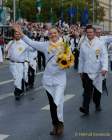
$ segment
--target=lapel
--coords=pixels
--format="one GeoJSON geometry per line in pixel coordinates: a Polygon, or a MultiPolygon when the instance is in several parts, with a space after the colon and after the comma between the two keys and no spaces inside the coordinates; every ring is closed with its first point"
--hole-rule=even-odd
{"type": "Polygon", "coordinates": [[[86,39],[86,43],[87,47],[92,48],[94,47],[96,40],[96,36],[94,39],[90,41],[87,37],[86,39]]]}

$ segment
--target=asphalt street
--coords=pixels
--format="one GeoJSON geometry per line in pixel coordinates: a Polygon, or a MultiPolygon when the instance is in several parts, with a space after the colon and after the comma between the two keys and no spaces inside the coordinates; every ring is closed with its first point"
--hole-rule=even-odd
{"type": "Polygon", "coordinates": [[[72,68],[69,70],[67,70],[67,87],[65,92],[64,115],[64,120],[65,128],[64,135],[60,137],[50,136],[49,133],[52,128],[48,103],[47,97],[41,83],[41,79],[43,74],[43,72],[38,72],[36,76],[35,86],[34,89],[29,91],[30,92],[25,92],[25,94],[21,99],[20,101],[15,101],[13,94],[13,80],[7,64],[5,64],[0,66],[0,140],[88,140],[92,139],[97,140],[112,140],[112,84],[112,74],[110,71],[107,77],[107,84],[109,93],[108,97],[105,92],[102,95],[102,111],[100,112],[95,112],[95,108],[93,102],[91,102],[90,107],[90,115],[86,117],[83,117],[81,113],[79,112],[79,108],[81,105],[82,101],[82,97],[83,91],[81,81],[79,76],[77,72],[72,68]]]}

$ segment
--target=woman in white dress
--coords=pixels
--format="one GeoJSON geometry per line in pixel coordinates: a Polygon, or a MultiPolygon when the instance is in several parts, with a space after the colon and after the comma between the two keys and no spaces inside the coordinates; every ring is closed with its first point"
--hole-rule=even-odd
{"type": "Polygon", "coordinates": [[[43,42],[33,41],[26,36],[25,36],[21,30],[21,29],[18,25],[14,25],[13,28],[21,34],[21,36],[22,40],[30,46],[44,53],[46,58],[46,66],[43,77],[43,85],[46,91],[48,97],[50,108],[51,117],[52,119],[53,129],[50,133],[50,135],[59,135],[63,134],[64,127],[63,114],[63,107],[64,97],[64,93],[66,86],[66,70],[59,67],[58,63],[57,62],[57,57],[60,51],[62,51],[64,48],[62,44],[62,40],[60,40],[59,35],[56,29],[54,29],[54,28],[49,31],[49,35],[50,41],[48,42],[43,42]]]}

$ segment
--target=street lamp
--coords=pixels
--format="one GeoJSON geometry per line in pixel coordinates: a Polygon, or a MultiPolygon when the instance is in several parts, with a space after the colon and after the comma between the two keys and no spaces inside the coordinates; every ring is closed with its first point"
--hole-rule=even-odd
{"type": "Polygon", "coordinates": [[[92,5],[93,9],[92,7],[93,11],[93,24],[94,26],[95,18],[95,4],[94,0],[92,0],[92,3],[93,7],[92,5]]]}
{"type": "Polygon", "coordinates": [[[61,13],[63,13],[63,1],[65,0],[61,0],[61,13]]]}
{"type": "Polygon", "coordinates": [[[77,13],[76,18],[77,23],[78,21],[78,8],[79,10],[78,4],[78,0],[76,2],[77,13]]]}
{"type": "Polygon", "coordinates": [[[0,3],[0,22],[2,22],[2,18],[3,8],[3,0],[1,0],[0,3]]]}
{"type": "Polygon", "coordinates": [[[41,9],[42,3],[41,2],[43,1],[39,0],[36,0],[36,6],[37,16],[37,20],[40,21],[41,21],[40,18],[41,9]]]}
{"type": "Polygon", "coordinates": [[[19,20],[21,16],[21,0],[19,0],[19,20]]]}
{"type": "Polygon", "coordinates": [[[111,8],[112,4],[111,6],[111,0],[109,0],[109,31],[111,31],[111,20],[112,22],[111,17],[111,8]]]}
{"type": "Polygon", "coordinates": [[[13,22],[17,21],[16,20],[16,0],[13,0],[13,22]]]}

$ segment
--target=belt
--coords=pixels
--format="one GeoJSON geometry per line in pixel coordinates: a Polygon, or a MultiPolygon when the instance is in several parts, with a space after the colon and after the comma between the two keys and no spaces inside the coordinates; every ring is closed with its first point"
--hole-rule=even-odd
{"type": "Polygon", "coordinates": [[[13,63],[25,63],[23,62],[16,61],[12,60],[9,60],[13,63]]]}
{"type": "Polygon", "coordinates": [[[30,61],[26,60],[22,63],[26,62],[29,63],[29,62],[30,61]]]}

